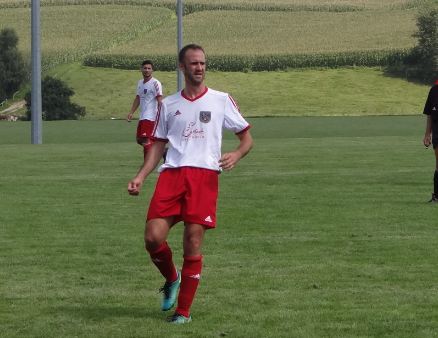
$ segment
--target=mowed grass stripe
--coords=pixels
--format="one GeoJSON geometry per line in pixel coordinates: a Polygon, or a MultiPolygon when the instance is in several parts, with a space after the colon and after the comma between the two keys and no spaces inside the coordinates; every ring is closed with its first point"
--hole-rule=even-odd
{"type": "MultiPolygon", "coordinates": [[[[421,114],[414,116],[377,116],[349,117],[294,117],[260,118],[247,118],[252,127],[252,133],[257,140],[280,139],[322,139],[336,137],[351,138],[351,145],[354,146],[356,137],[387,137],[395,140],[399,137],[421,135],[427,119],[421,114]]],[[[135,142],[136,123],[129,123],[123,120],[97,120],[85,121],[43,121],[43,145],[52,144],[97,144],[97,145],[135,142]]],[[[15,123],[1,122],[0,127],[0,145],[4,147],[14,147],[30,144],[31,122],[19,122],[15,123]]],[[[224,132],[224,138],[228,140],[236,138],[231,132],[224,132]]],[[[3,157],[4,164],[15,161],[14,157],[3,157]]],[[[101,149],[106,153],[112,150],[101,149]]],[[[35,156],[39,156],[37,152],[35,156]]]]}
{"type": "MultiPolygon", "coordinates": [[[[126,184],[140,164],[142,155],[134,141],[113,142],[110,147],[101,142],[109,131],[124,133],[120,125],[109,128],[110,122],[59,122],[53,127],[69,136],[72,123],[90,124],[88,143],[65,142],[61,137],[44,146],[16,145],[0,145],[1,165],[0,261],[2,266],[2,282],[0,286],[0,321],[3,334],[8,337],[38,336],[51,337],[91,336],[96,337],[214,337],[221,336],[244,337],[437,337],[438,324],[434,310],[438,304],[436,289],[437,271],[437,231],[434,223],[438,210],[425,202],[430,191],[434,160],[431,152],[422,149],[420,123],[404,123],[412,117],[394,117],[392,123],[399,136],[376,136],[371,127],[380,128],[386,118],[374,118],[363,122],[364,128],[360,134],[357,121],[362,118],[325,119],[318,130],[304,138],[296,123],[274,123],[275,119],[256,119],[260,122],[254,125],[255,147],[233,172],[221,174],[218,228],[206,234],[203,276],[193,308],[193,324],[181,327],[168,326],[159,307],[159,296],[156,292],[162,281],[143,249],[142,239],[145,209],[154,185],[155,173],[145,185],[141,197],[133,198],[126,194],[126,184]],[[331,137],[320,137],[324,124],[331,137]],[[264,133],[264,129],[275,131],[279,138],[264,133]]],[[[178,266],[182,261],[181,242],[182,226],[176,226],[169,239],[178,266]]],[[[224,143],[224,150],[233,148],[236,142],[229,137],[224,143]]],[[[314,118],[307,118],[309,125],[318,125],[314,118]]],[[[14,125],[2,122],[1,127],[14,125]]]]}
{"type": "MultiPolygon", "coordinates": [[[[195,42],[204,46],[208,54],[215,55],[252,55],[339,52],[410,48],[414,46],[415,41],[412,35],[416,31],[415,21],[417,11],[387,10],[389,11],[372,11],[344,13],[304,12],[262,12],[240,11],[208,11],[200,12],[189,15],[184,18],[184,39],[186,43],[195,42]]],[[[140,38],[101,52],[105,53],[122,54],[163,53],[173,54],[176,34],[176,24],[172,21],[148,34],[148,39],[140,38]]]]}

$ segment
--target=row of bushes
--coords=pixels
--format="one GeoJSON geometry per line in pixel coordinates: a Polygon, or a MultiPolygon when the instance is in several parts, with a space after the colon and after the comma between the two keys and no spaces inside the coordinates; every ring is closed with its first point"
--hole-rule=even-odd
{"type": "MultiPolygon", "coordinates": [[[[208,56],[208,66],[209,70],[224,71],[271,71],[284,70],[292,68],[300,68],[317,67],[332,68],[351,66],[364,66],[368,67],[381,66],[388,66],[400,63],[408,56],[411,50],[382,50],[376,51],[325,53],[286,55],[260,55],[256,56],[236,55],[228,55],[222,56],[214,55],[208,56]]],[[[139,55],[115,55],[98,54],[85,57],[83,64],[87,66],[125,69],[130,70],[138,69],[140,62],[146,57],[139,55]]],[[[156,70],[167,71],[173,71],[176,67],[176,55],[148,55],[147,58],[153,59],[156,70]]]]}

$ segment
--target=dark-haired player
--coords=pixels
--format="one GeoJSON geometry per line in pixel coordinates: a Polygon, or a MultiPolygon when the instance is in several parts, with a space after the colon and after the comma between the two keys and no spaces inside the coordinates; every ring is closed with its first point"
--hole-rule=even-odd
{"type": "Polygon", "coordinates": [[[156,116],[158,108],[162,101],[162,97],[163,95],[161,82],[152,76],[154,68],[153,64],[151,60],[146,60],[142,62],[140,69],[144,78],[138,81],[136,95],[129,113],[127,116],[127,121],[130,122],[137,108],[140,107],[139,114],[140,112],[136,136],[137,143],[143,147],[144,158],[153,142],[151,138],[152,133],[155,123],[156,116]]]}

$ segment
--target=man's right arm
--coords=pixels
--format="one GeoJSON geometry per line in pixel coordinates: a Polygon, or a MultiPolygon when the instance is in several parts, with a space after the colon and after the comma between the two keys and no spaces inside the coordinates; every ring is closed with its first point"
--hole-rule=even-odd
{"type": "Polygon", "coordinates": [[[427,147],[429,147],[431,143],[432,122],[431,115],[432,94],[433,90],[432,91],[433,87],[429,92],[428,96],[426,100],[423,112],[427,117],[425,133],[423,140],[423,144],[427,147]]]}
{"type": "Polygon", "coordinates": [[[129,123],[132,119],[133,115],[139,106],[140,102],[140,98],[137,94],[132,104],[132,106],[130,112],[127,116],[127,120],[129,123]]]}
{"type": "Polygon", "coordinates": [[[156,167],[160,161],[164,153],[166,143],[161,141],[155,141],[147,153],[142,166],[135,177],[128,183],[128,193],[131,195],[137,195],[139,194],[144,181],[147,177],[156,167]]]}
{"type": "Polygon", "coordinates": [[[427,115],[426,127],[425,134],[423,140],[423,144],[427,147],[429,147],[431,143],[432,122],[431,116],[432,115],[427,115]]]}

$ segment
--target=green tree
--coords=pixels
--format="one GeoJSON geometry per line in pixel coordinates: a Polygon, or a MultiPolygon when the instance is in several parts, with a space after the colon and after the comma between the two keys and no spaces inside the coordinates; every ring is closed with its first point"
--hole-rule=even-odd
{"type": "MultiPolygon", "coordinates": [[[[43,79],[41,88],[42,96],[42,115],[43,120],[75,120],[81,117],[85,116],[86,112],[85,108],[76,104],[71,102],[70,98],[74,95],[74,91],[70,88],[61,80],[48,76],[43,79]]],[[[27,92],[25,96],[27,110],[26,115],[29,121],[31,118],[31,92],[27,92]]]]}
{"type": "Polygon", "coordinates": [[[6,28],[0,31],[0,102],[1,102],[10,97],[18,90],[25,79],[26,75],[25,63],[24,62],[21,53],[17,50],[18,37],[13,29],[6,28]]]}
{"type": "Polygon", "coordinates": [[[414,35],[418,40],[418,45],[414,48],[411,59],[416,60],[418,77],[427,81],[436,79],[438,76],[438,7],[423,11],[417,18],[417,22],[418,32],[414,35]]]}

